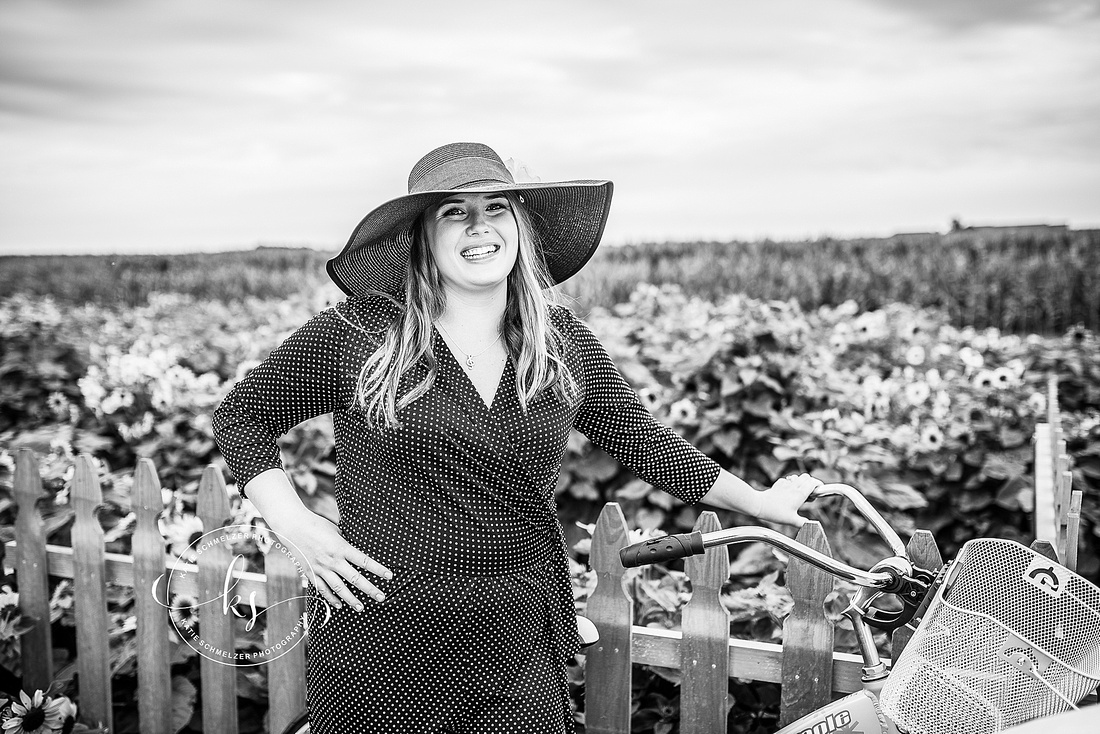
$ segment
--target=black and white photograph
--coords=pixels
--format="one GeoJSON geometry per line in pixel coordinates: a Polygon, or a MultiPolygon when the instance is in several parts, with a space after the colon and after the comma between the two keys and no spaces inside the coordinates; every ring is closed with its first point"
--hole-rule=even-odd
{"type": "Polygon", "coordinates": [[[471,2],[0,0],[0,729],[7,734],[1094,734],[1100,725],[1100,0],[876,0],[471,2]]]}

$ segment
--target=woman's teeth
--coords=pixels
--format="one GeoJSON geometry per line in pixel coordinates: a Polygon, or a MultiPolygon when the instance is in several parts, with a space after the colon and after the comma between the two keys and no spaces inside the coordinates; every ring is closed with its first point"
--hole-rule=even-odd
{"type": "Polygon", "coordinates": [[[470,248],[461,252],[461,256],[465,259],[470,260],[475,260],[487,257],[497,252],[501,248],[497,245],[488,245],[484,246],[479,246],[470,248]]]}

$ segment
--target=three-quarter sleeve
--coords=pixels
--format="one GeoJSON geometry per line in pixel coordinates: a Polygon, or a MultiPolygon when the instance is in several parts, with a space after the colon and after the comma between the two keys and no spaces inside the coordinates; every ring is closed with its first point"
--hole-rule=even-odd
{"type": "Polygon", "coordinates": [[[606,350],[586,324],[569,314],[566,329],[573,358],[569,360],[571,369],[582,387],[582,398],[574,426],[592,441],[648,482],[689,503],[698,502],[712,486],[720,471],[720,466],[670,428],[660,423],[642,404],[636,393],[621,375],[606,350]]]}
{"type": "Polygon", "coordinates": [[[337,407],[339,357],[343,336],[337,316],[330,309],[315,316],[291,335],[264,360],[233,387],[213,414],[212,420],[215,439],[244,497],[244,486],[257,475],[269,469],[283,467],[276,439],[307,419],[333,411],[337,407]]]}

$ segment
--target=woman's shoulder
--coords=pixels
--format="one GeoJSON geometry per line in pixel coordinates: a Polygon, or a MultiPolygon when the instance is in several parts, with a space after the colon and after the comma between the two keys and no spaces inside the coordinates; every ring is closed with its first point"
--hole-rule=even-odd
{"type": "Polygon", "coordinates": [[[374,296],[351,297],[327,309],[323,314],[341,324],[345,329],[381,338],[390,324],[399,316],[401,308],[397,301],[383,295],[372,295],[374,296]]]}
{"type": "Polygon", "coordinates": [[[566,334],[571,334],[581,322],[571,308],[562,304],[554,304],[549,306],[548,312],[551,321],[558,330],[566,334]]]}

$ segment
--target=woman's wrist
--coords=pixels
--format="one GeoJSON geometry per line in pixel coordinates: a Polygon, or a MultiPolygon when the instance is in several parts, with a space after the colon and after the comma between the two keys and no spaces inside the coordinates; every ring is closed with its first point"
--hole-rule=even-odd
{"type": "Polygon", "coordinates": [[[722,469],[709,491],[701,498],[701,502],[718,507],[739,512],[750,516],[759,518],[764,509],[765,501],[764,497],[765,492],[759,491],[728,471],[722,469]]]}

